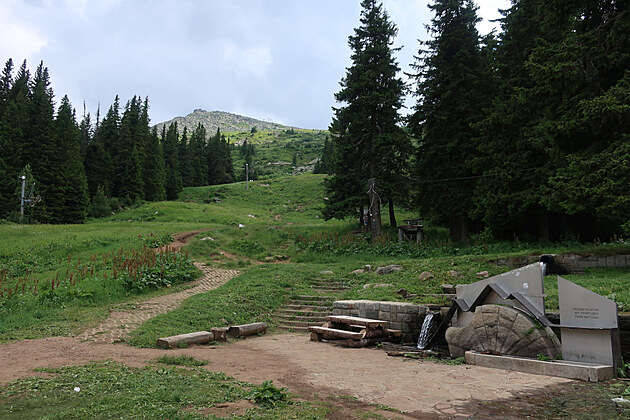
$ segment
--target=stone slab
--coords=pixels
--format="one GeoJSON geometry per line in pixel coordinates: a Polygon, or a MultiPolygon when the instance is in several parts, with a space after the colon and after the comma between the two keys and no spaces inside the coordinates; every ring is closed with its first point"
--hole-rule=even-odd
{"type": "Polygon", "coordinates": [[[567,361],[543,361],[535,359],[525,358],[510,356],[501,356],[489,355],[468,351],[465,354],[466,363],[473,365],[501,369],[517,371],[526,373],[558,377],[593,382],[605,381],[614,377],[614,369],[612,365],[593,364],[567,361]]]}

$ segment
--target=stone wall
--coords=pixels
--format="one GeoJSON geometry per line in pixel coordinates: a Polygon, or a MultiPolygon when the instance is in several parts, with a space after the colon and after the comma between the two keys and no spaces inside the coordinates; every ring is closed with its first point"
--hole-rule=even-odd
{"type": "MultiPolygon", "coordinates": [[[[626,268],[630,268],[630,254],[610,255],[597,255],[591,254],[587,255],[569,254],[551,254],[554,258],[555,263],[565,268],[570,273],[583,273],[586,268],[605,268],[609,267],[626,268]]],[[[527,256],[523,257],[512,257],[490,261],[492,263],[503,266],[512,266],[518,267],[527,265],[539,261],[540,256],[527,256]]]]}
{"type": "Polygon", "coordinates": [[[609,267],[626,268],[630,267],[630,254],[612,255],[607,256],[593,255],[561,254],[554,255],[554,261],[558,264],[564,267],[571,273],[579,273],[584,272],[585,268],[605,268],[609,267]]]}
{"type": "Polygon", "coordinates": [[[353,316],[390,321],[387,328],[401,330],[403,334],[402,339],[403,343],[415,343],[418,338],[424,319],[428,311],[428,307],[423,305],[417,305],[405,302],[375,301],[365,300],[344,300],[333,302],[333,315],[353,316]]]}

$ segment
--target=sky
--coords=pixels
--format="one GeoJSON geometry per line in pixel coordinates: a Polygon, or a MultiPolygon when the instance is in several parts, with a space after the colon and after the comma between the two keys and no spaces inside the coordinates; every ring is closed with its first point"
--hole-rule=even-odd
{"type": "MultiPolygon", "coordinates": [[[[326,129],[332,120],[335,93],[340,89],[339,83],[351,63],[348,37],[359,24],[361,0],[0,0],[0,66],[11,57],[17,69],[25,58],[32,74],[41,60],[49,70],[57,105],[66,94],[81,117],[84,106],[94,116],[99,105],[102,117],[118,94],[123,105],[134,95],[149,97],[151,121],[157,123],[188,114],[196,109],[225,111],[302,128],[326,129]]],[[[383,4],[399,31],[394,46],[403,48],[396,56],[401,70],[409,72],[420,45],[418,39],[427,40],[426,26],[432,17],[426,0],[384,0],[383,4]]],[[[497,24],[489,21],[499,17],[498,8],[509,8],[509,0],[478,0],[479,15],[483,20],[478,27],[481,34],[489,33],[497,24]]]]}

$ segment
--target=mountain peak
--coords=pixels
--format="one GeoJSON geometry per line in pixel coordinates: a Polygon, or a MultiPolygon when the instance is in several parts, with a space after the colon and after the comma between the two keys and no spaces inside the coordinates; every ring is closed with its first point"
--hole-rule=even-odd
{"type": "Polygon", "coordinates": [[[200,123],[205,127],[209,135],[213,135],[219,128],[223,132],[246,131],[250,130],[255,127],[259,130],[283,130],[288,127],[280,124],[222,111],[208,111],[201,109],[195,109],[193,112],[185,116],[179,116],[167,121],[156,124],[159,133],[164,125],[167,127],[174,122],[177,122],[180,133],[185,126],[189,132],[193,131],[200,123]]]}

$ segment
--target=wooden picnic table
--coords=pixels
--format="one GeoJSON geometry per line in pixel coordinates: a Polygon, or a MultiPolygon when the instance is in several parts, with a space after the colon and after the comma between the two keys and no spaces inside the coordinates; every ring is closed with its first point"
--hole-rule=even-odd
{"type": "Polygon", "coordinates": [[[311,341],[333,340],[344,339],[347,346],[354,347],[360,347],[389,339],[391,337],[400,337],[402,332],[398,330],[393,330],[387,329],[388,321],[349,316],[330,315],[325,317],[326,322],[322,327],[312,326],[308,327],[311,332],[311,341]]]}

